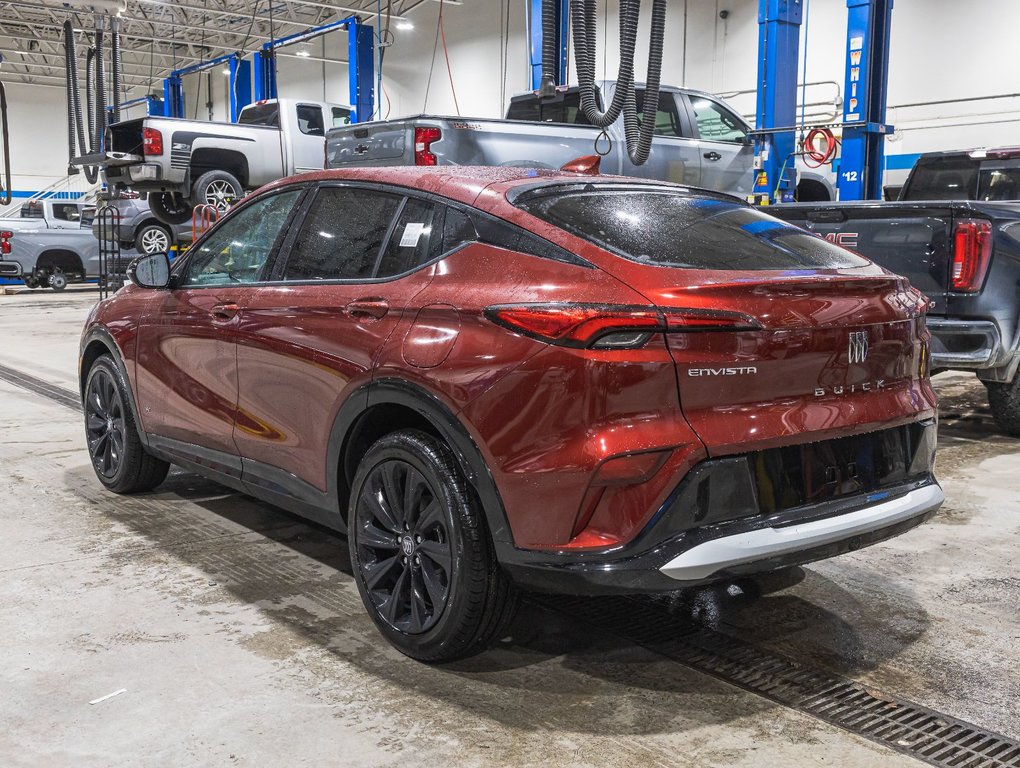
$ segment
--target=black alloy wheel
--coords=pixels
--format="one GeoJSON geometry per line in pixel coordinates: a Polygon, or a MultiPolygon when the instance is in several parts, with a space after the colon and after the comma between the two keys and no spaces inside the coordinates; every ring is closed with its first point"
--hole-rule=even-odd
{"type": "Polygon", "coordinates": [[[450,595],[454,560],[450,534],[441,500],[421,473],[409,463],[398,459],[391,459],[376,465],[368,475],[357,502],[355,523],[359,565],[369,596],[380,616],[394,629],[409,634],[421,634],[434,626],[445,609],[450,595]]]}
{"type": "Polygon", "coordinates": [[[348,547],[355,580],[364,605],[379,631],[398,651],[424,662],[445,662],[476,653],[501,634],[513,618],[520,596],[497,560],[483,508],[451,448],[439,436],[408,428],[382,436],[364,453],[352,481],[348,513],[348,547]]]}
{"type": "Polygon", "coordinates": [[[164,480],[169,470],[169,463],[150,454],[142,442],[130,401],[130,386],[123,372],[110,356],[104,354],[95,359],[88,371],[84,391],[83,403],[87,446],[96,476],[106,488],[117,493],[126,494],[152,490],[164,480]]]}
{"type": "Polygon", "coordinates": [[[96,472],[104,478],[111,480],[117,475],[123,461],[125,445],[125,407],[115,381],[107,370],[98,370],[89,380],[85,401],[86,419],[86,432],[89,452],[96,472]]]}

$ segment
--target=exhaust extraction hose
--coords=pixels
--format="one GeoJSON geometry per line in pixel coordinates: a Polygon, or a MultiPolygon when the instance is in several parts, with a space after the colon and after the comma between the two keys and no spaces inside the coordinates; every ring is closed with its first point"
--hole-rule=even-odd
{"type": "Polygon", "coordinates": [[[89,143],[91,144],[95,135],[96,127],[94,107],[93,84],[95,80],[95,48],[89,48],[86,53],[85,95],[86,129],[89,143]]]}
{"type": "Polygon", "coordinates": [[[620,63],[613,99],[605,113],[599,110],[595,82],[595,65],[597,50],[597,0],[571,0],[571,22],[574,41],[575,61],[579,85],[581,108],[587,120],[598,127],[606,128],[616,121],[622,112],[624,119],[624,131],[629,157],[634,166],[646,163],[651,150],[659,96],[667,0],[653,0],[648,67],[642,103],[642,114],[652,116],[642,122],[638,116],[636,93],[634,85],[634,57],[640,13],[640,0],[620,0],[620,63]]]}
{"type": "Polygon", "coordinates": [[[558,83],[558,60],[556,26],[556,12],[558,0],[543,0],[542,9],[542,76],[539,90],[541,97],[550,98],[555,95],[555,88],[558,83]]]}
{"type": "MultiPolygon", "coordinates": [[[[68,140],[69,160],[80,154],[87,154],[89,150],[86,140],[82,116],[75,44],[73,26],[69,20],[64,22],[63,27],[65,55],[65,74],[67,82],[68,140]]],[[[89,183],[93,184],[98,180],[99,172],[97,167],[85,166],[83,170],[89,183]]]]}
{"type": "Polygon", "coordinates": [[[122,68],[120,38],[120,18],[114,17],[111,22],[111,47],[112,69],[112,110],[109,122],[115,123],[120,121],[121,101],[121,86],[122,68]]]}
{"type": "Polygon", "coordinates": [[[106,104],[107,106],[105,75],[104,48],[104,22],[101,17],[96,19],[95,44],[96,51],[95,72],[95,104],[96,122],[92,148],[92,152],[102,152],[107,120],[106,104]]]}

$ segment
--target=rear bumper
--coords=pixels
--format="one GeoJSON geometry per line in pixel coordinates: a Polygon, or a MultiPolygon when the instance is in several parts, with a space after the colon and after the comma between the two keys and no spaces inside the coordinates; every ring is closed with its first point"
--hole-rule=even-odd
{"type": "Polygon", "coordinates": [[[937,425],[934,419],[866,434],[703,461],[686,475],[645,529],[629,544],[606,551],[547,551],[501,548],[499,561],[519,585],[533,590],[575,594],[602,594],[670,591],[693,585],[825,559],[899,535],[930,518],[943,502],[943,493],[932,473],[937,425]]]}
{"type": "Polygon", "coordinates": [[[7,277],[20,278],[23,273],[22,266],[19,262],[11,261],[0,261],[0,277],[7,277]]]}
{"type": "Polygon", "coordinates": [[[848,549],[858,548],[866,536],[891,529],[905,522],[919,523],[934,514],[944,501],[944,495],[937,482],[911,490],[901,496],[876,503],[859,510],[829,518],[775,528],[770,527],[714,539],[695,546],[672,559],[660,569],[663,574],[679,581],[700,581],[721,572],[731,573],[747,565],[777,562],[781,565],[784,560],[846,542],[848,549]]]}
{"type": "Polygon", "coordinates": [[[996,366],[1003,350],[999,328],[994,322],[986,320],[959,320],[928,317],[927,326],[932,335],[931,350],[932,368],[957,368],[978,369],[996,366]]]}

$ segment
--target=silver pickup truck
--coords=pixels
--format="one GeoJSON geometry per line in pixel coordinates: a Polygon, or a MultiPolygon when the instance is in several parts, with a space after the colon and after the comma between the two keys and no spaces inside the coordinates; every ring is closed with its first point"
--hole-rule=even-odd
{"type": "Polygon", "coordinates": [[[51,288],[61,291],[70,282],[78,282],[97,277],[100,271],[99,243],[93,234],[91,217],[85,215],[75,229],[48,229],[43,225],[33,230],[14,230],[8,227],[8,222],[0,219],[0,277],[22,279],[28,288],[51,288]]]}
{"type": "Polygon", "coordinates": [[[281,99],[257,102],[242,109],[237,124],[156,117],[139,118],[112,124],[107,130],[104,153],[74,159],[78,165],[99,165],[104,169],[108,185],[116,191],[127,188],[148,193],[148,203],[154,215],[166,224],[177,225],[190,221],[194,206],[202,203],[214,205],[222,211],[247,191],[292,174],[324,168],[324,137],[327,129],[350,123],[350,108],[341,104],[281,99]]]}
{"type": "Polygon", "coordinates": [[[50,230],[79,229],[82,218],[83,202],[55,199],[44,199],[25,202],[13,215],[0,217],[0,230],[21,231],[46,229],[50,230]]]}
{"type": "MultiPolygon", "coordinates": [[[[405,119],[358,124],[327,131],[327,168],[390,165],[472,165],[558,168],[576,157],[602,153],[602,173],[652,178],[717,190],[744,197],[751,192],[754,180],[752,171],[754,147],[749,136],[752,129],[733,108],[712,94],[664,85],[660,91],[651,156],[645,164],[637,167],[630,162],[625,145],[622,116],[604,132],[588,123],[582,111],[577,87],[558,88],[555,100],[543,101],[530,92],[512,98],[505,120],[421,115],[405,119]]],[[[821,174],[801,170],[797,193],[798,200],[827,201],[835,198],[830,182],[821,174]]],[[[612,80],[598,83],[603,106],[611,101],[617,85],[612,80]]],[[[637,93],[639,105],[644,98],[640,84],[637,93]]]]}

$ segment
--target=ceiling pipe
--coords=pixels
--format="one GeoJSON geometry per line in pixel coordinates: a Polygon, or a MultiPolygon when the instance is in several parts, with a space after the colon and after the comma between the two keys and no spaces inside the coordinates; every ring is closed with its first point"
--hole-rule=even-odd
{"type": "Polygon", "coordinates": [[[127,0],[64,0],[63,5],[66,7],[78,7],[91,9],[94,12],[102,12],[112,14],[121,14],[127,11],[127,0]]]}

